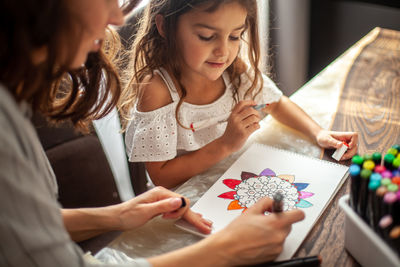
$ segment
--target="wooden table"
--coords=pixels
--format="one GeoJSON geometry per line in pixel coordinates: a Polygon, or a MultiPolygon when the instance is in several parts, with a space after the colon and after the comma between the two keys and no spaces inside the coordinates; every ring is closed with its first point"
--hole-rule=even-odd
{"type": "MultiPolygon", "coordinates": [[[[384,152],[394,144],[400,143],[400,32],[377,28],[357,44],[358,54],[347,73],[341,92],[337,110],[331,129],[341,131],[357,131],[359,135],[359,147],[358,151],[360,155],[377,151],[384,152]]],[[[360,266],[343,248],[344,240],[344,213],[338,206],[338,199],[345,194],[349,194],[349,181],[347,181],[326,210],[318,223],[304,241],[296,256],[303,256],[318,253],[323,256],[323,260],[333,266],[360,266]]],[[[323,159],[330,160],[329,153],[324,153],[323,159]]]]}
{"type": "MultiPolygon", "coordinates": [[[[359,147],[360,154],[376,151],[386,151],[393,143],[400,143],[399,93],[400,87],[400,32],[376,28],[290,97],[323,127],[338,130],[358,131],[360,136],[359,147]]],[[[300,133],[287,128],[270,117],[266,117],[261,124],[261,129],[251,136],[243,149],[204,173],[194,177],[179,187],[176,191],[190,198],[193,204],[224,172],[245,149],[253,142],[262,143],[314,157],[320,157],[331,161],[330,155],[333,151],[323,151],[317,145],[300,133]]],[[[125,232],[97,254],[95,258],[110,262],[125,262],[129,257],[147,257],[170,251],[197,242],[200,238],[175,228],[172,222],[155,218],[143,227],[129,232],[125,232]]],[[[349,185],[347,181],[333,199],[296,253],[295,257],[320,254],[323,259],[323,266],[360,266],[344,249],[344,214],[338,206],[338,199],[349,191],[349,185]]]]}

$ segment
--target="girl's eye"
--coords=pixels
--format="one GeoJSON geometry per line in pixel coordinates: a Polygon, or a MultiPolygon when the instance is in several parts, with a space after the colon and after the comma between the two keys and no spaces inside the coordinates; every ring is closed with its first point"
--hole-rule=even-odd
{"type": "Polygon", "coordinates": [[[203,41],[209,41],[213,39],[213,36],[208,37],[200,35],[198,35],[199,39],[203,41]]]}
{"type": "MultiPolygon", "coordinates": [[[[206,36],[198,35],[199,39],[203,41],[209,41],[213,40],[215,36],[214,35],[210,36],[206,36]]],[[[229,40],[234,41],[238,41],[240,40],[240,36],[229,36],[229,40]]]]}

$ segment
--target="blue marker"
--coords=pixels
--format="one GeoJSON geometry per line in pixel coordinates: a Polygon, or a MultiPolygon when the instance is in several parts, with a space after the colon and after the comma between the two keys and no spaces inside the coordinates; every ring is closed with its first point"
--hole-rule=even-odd
{"type": "Polygon", "coordinates": [[[371,175],[368,187],[368,194],[367,215],[367,221],[373,229],[377,229],[380,218],[377,212],[377,211],[380,207],[380,203],[376,194],[376,190],[381,186],[380,180],[372,180],[372,175],[371,175]]]}
{"type": "Polygon", "coordinates": [[[349,168],[349,173],[351,177],[351,194],[350,203],[354,210],[357,210],[359,197],[360,177],[360,173],[361,169],[359,165],[355,164],[352,164],[349,168]]]}
{"type": "Polygon", "coordinates": [[[380,182],[382,178],[382,177],[379,173],[375,173],[375,172],[371,174],[370,178],[370,182],[373,181],[378,181],[380,182]]]}
{"type": "Polygon", "coordinates": [[[266,107],[268,104],[259,104],[252,107],[256,110],[260,110],[266,107]]]}

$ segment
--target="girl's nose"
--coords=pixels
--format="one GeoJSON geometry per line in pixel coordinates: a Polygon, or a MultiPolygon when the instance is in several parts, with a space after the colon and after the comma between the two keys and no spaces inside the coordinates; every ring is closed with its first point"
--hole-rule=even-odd
{"type": "Polygon", "coordinates": [[[228,42],[224,40],[220,40],[222,41],[217,42],[217,44],[214,50],[214,55],[219,57],[223,57],[227,55],[228,53],[228,42]]]}

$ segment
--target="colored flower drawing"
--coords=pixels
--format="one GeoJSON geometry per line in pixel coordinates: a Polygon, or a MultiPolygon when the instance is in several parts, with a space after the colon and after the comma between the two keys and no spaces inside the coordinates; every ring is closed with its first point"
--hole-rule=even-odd
{"type": "Polygon", "coordinates": [[[234,210],[243,209],[243,212],[261,198],[267,196],[272,198],[276,192],[279,192],[285,196],[284,201],[283,210],[291,210],[297,208],[307,208],[313,206],[310,202],[304,199],[314,196],[314,193],[302,191],[310,184],[306,183],[294,183],[295,177],[294,175],[276,175],[274,171],[267,168],[258,175],[253,173],[245,172],[241,172],[241,180],[233,179],[224,179],[223,183],[234,191],[225,192],[217,197],[225,199],[230,199],[232,200],[228,206],[228,210],[234,210]]]}

